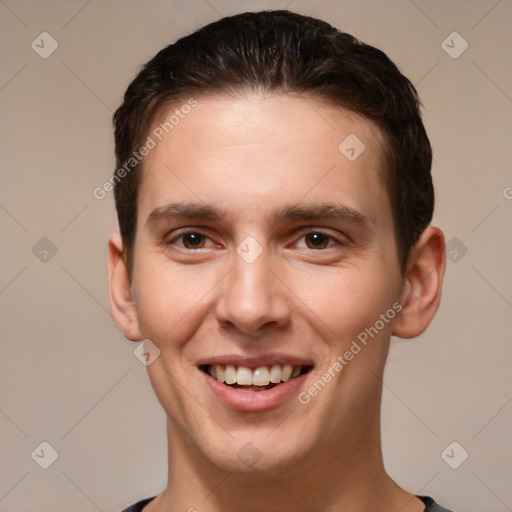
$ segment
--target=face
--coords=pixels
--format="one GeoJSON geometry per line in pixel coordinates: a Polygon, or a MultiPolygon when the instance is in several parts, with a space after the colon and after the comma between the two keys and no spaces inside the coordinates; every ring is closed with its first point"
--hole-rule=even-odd
{"type": "Polygon", "coordinates": [[[161,352],[148,369],[150,380],[178,439],[210,463],[231,471],[290,471],[301,461],[330,457],[360,443],[362,448],[377,430],[382,374],[403,286],[398,260],[390,202],[383,185],[383,139],[378,129],[368,120],[313,99],[251,95],[238,99],[219,97],[197,98],[197,106],[167,133],[146,158],[138,205],[138,217],[131,288],[140,339],[149,339],[161,352]],[[262,455],[254,469],[245,455],[262,455]]]}

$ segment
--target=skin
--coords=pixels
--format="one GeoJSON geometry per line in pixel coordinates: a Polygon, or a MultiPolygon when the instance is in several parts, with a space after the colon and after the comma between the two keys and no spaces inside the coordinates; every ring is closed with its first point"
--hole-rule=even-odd
{"type": "Polygon", "coordinates": [[[239,98],[219,96],[197,98],[199,104],[147,155],[138,202],[138,219],[132,276],[125,266],[121,237],[116,233],[109,239],[109,280],[112,315],[117,326],[129,340],[151,339],[161,354],[147,369],[157,396],[168,416],[169,474],[167,487],[144,511],[186,511],[193,507],[201,512],[278,510],[283,511],[359,511],[420,512],[425,508],[418,498],[399,487],[385,472],[381,453],[380,412],[383,373],[391,334],[409,339],[424,331],[438,308],[445,265],[444,238],[439,228],[427,227],[410,255],[405,275],[400,270],[390,203],[382,182],[384,138],[373,122],[316,99],[249,93],[239,98]],[[274,409],[248,413],[226,407],[214,396],[197,366],[200,359],[225,354],[261,355],[272,351],[304,357],[314,365],[298,391],[305,391],[331,367],[364,329],[373,325],[396,302],[403,308],[306,406],[293,397],[274,409]],[[272,214],[294,205],[310,206],[328,203],[342,205],[365,219],[361,222],[349,217],[278,220],[272,214]],[[185,218],[159,215],[158,220],[147,221],[168,204],[185,202],[224,208],[220,219],[185,218]],[[365,151],[352,163],[337,148],[350,133],[365,143],[365,151]],[[247,263],[235,250],[248,235],[256,239],[263,252],[253,263],[247,263]],[[253,467],[244,466],[236,453],[250,441],[262,456],[253,467]],[[319,248],[311,242],[317,232],[326,234],[319,248]],[[182,237],[184,228],[204,236],[182,237]]]}

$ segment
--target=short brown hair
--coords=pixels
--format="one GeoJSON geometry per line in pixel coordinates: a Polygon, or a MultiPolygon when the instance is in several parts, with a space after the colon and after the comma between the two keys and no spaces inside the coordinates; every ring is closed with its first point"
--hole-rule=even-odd
{"type": "MultiPolygon", "coordinates": [[[[384,178],[391,205],[401,269],[404,270],[410,250],[433,217],[434,193],[431,175],[432,149],[421,118],[419,98],[413,85],[383,52],[333,27],[325,21],[283,10],[257,12],[248,12],[220,19],[180,39],[163,49],[143,67],[127,89],[123,102],[114,115],[116,164],[118,171],[143,144],[155,119],[173,105],[191,96],[197,97],[207,94],[236,94],[249,90],[316,97],[363,116],[372,121],[380,128],[386,141],[384,178]]],[[[128,266],[132,269],[137,217],[137,199],[141,176],[141,165],[137,163],[130,172],[124,172],[122,180],[114,174],[116,208],[128,266]]]]}

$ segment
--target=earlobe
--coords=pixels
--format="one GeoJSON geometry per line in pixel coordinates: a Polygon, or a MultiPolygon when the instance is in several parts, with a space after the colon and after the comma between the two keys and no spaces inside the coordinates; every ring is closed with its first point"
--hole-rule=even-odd
{"type": "Polygon", "coordinates": [[[109,237],[108,246],[108,278],[109,294],[111,313],[115,324],[125,337],[132,341],[138,341],[141,339],[136,312],[135,302],[133,297],[131,281],[127,267],[124,260],[123,242],[120,234],[116,233],[109,237]]]}
{"type": "Polygon", "coordinates": [[[401,300],[403,307],[393,328],[393,335],[403,338],[413,338],[423,333],[432,320],[439,306],[441,297],[442,285],[446,264],[444,236],[440,229],[428,226],[423,232],[418,241],[411,251],[409,258],[401,300]]]}

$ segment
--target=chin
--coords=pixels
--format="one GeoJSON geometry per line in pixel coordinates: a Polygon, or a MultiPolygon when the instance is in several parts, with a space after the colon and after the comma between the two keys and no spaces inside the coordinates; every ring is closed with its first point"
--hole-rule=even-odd
{"type": "Polygon", "coordinates": [[[304,438],[299,435],[292,437],[284,432],[279,436],[265,431],[257,431],[253,432],[237,432],[220,451],[217,445],[211,450],[203,445],[205,456],[216,466],[224,471],[236,474],[269,477],[279,479],[292,474],[297,467],[301,466],[300,462],[306,457],[308,451],[304,438]]]}

